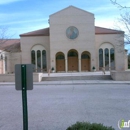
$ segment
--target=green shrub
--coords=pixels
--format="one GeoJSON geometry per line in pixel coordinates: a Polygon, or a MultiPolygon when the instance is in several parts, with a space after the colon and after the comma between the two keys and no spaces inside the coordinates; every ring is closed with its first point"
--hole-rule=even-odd
{"type": "Polygon", "coordinates": [[[94,70],[95,68],[93,65],[92,69],[94,70]]]}
{"type": "Polygon", "coordinates": [[[54,68],[53,66],[51,70],[52,70],[53,72],[54,68]]]}
{"type": "Polygon", "coordinates": [[[103,126],[103,124],[92,123],[92,124],[88,122],[77,122],[77,123],[67,128],[66,130],[115,130],[115,129],[111,127],[103,126]]]}

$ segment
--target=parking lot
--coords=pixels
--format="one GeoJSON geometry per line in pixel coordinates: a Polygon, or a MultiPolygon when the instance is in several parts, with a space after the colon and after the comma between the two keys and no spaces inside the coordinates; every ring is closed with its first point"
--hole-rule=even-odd
{"type": "MultiPolygon", "coordinates": [[[[74,84],[70,85],[44,85],[40,84],[38,85],[34,85],[34,89],[28,92],[28,116],[29,130],[66,130],[67,127],[74,123],[78,121],[85,121],[98,123],[102,123],[108,126],[113,126],[117,130],[118,130],[117,122],[122,119],[126,121],[130,120],[130,85],[126,84],[100,84],[78,85],[74,84]]],[[[0,130],[22,130],[22,119],[22,96],[21,91],[16,91],[14,85],[8,85],[0,85],[0,130]]]]}

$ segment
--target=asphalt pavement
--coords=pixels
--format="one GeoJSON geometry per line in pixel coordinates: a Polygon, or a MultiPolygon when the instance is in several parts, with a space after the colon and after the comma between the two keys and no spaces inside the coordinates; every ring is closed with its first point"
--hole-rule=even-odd
{"type": "MultiPolygon", "coordinates": [[[[34,89],[28,92],[28,126],[29,126],[28,130],[66,130],[67,127],[73,124],[78,121],[85,121],[98,123],[102,123],[108,126],[113,126],[117,130],[119,130],[117,124],[118,126],[118,121],[123,119],[126,121],[130,120],[130,85],[128,84],[73,84],[61,85],[63,84],[56,85],[58,84],[38,84],[34,84],[34,89]]],[[[14,84],[1,84],[0,87],[0,130],[23,130],[22,117],[22,95],[21,91],[16,91],[14,84]]]]}

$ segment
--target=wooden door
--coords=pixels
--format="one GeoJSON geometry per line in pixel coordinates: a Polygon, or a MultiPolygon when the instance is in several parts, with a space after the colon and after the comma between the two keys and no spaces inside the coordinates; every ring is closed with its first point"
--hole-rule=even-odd
{"type": "Polygon", "coordinates": [[[81,70],[84,71],[90,71],[90,60],[88,59],[82,59],[81,62],[81,70]]]}
{"type": "Polygon", "coordinates": [[[65,71],[65,60],[63,59],[57,59],[56,62],[56,71],[65,71]]]}
{"type": "Polygon", "coordinates": [[[78,71],[78,57],[68,57],[68,71],[78,71]]]}

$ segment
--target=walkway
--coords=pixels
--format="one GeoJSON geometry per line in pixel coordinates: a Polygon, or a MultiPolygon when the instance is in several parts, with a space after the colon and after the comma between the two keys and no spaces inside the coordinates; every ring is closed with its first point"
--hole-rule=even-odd
{"type": "MultiPolygon", "coordinates": [[[[102,72],[103,71],[99,71],[95,72],[76,72],[62,73],[50,73],[50,77],[55,77],[68,76],[82,76],[95,75],[104,75],[102,72]]],[[[48,77],[48,73],[43,73],[43,77],[48,77]]],[[[109,71],[104,72],[107,73],[105,75],[110,75],[110,71],[109,71]]]]}
{"type": "MultiPolygon", "coordinates": [[[[62,80],[63,81],[48,81],[34,82],[34,85],[81,85],[96,84],[118,84],[116,85],[121,84],[130,84],[130,81],[122,81],[106,80],[70,80],[66,81],[62,80]]],[[[64,76],[62,77],[67,76],[80,76],[95,75],[102,75],[102,72],[82,72],[78,73],[52,73],[51,72],[50,77],[60,77],[64,76]]],[[[15,85],[15,83],[13,82],[0,82],[0,86],[7,85],[15,85]]],[[[49,74],[45,73],[44,72],[43,77],[48,77],[48,75],[49,74]]],[[[105,76],[106,75],[110,75],[110,72],[106,72],[105,76]]]]}

